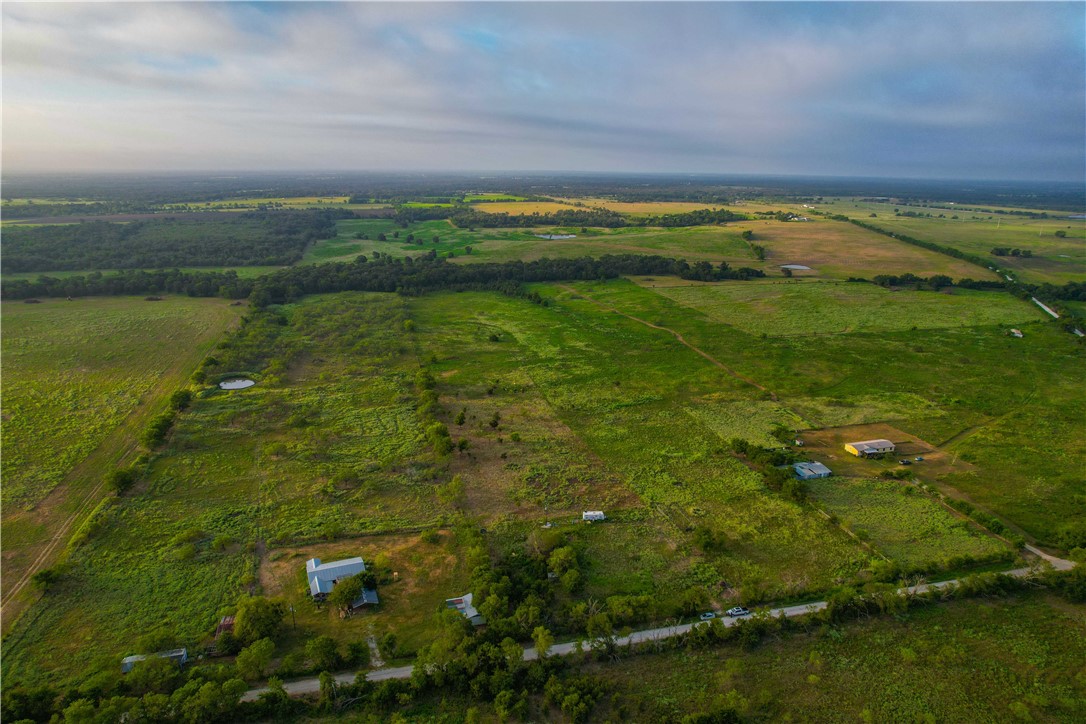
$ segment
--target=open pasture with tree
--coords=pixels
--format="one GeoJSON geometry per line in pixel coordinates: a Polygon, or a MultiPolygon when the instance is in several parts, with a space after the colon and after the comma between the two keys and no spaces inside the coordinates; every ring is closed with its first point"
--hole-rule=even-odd
{"type": "Polygon", "coordinates": [[[12,587],[54,536],[74,533],[64,525],[76,525],[105,493],[102,481],[113,468],[135,455],[135,440],[152,416],[160,412],[165,400],[184,380],[240,313],[225,300],[168,297],[156,302],[121,297],[117,298],[88,298],[70,302],[51,300],[36,304],[4,302],[3,476],[4,586],[6,620],[14,621],[14,609],[7,597],[12,587]]]}
{"type": "MultiPolygon", "coordinates": [[[[707,394],[728,391],[734,400],[751,399],[745,385],[664,333],[601,310],[594,304],[570,296],[548,307],[490,294],[463,293],[426,296],[411,303],[420,330],[442,329],[442,341],[431,348],[437,359],[434,369],[447,395],[469,400],[492,386],[510,397],[526,382],[535,387],[557,415],[611,472],[619,476],[639,496],[649,517],[674,527],[678,547],[691,547],[687,533],[700,526],[715,531],[719,539],[702,572],[705,581],[748,587],[752,596],[792,595],[826,585],[834,577],[858,572],[865,556],[857,546],[810,512],[770,491],[760,477],[734,459],[726,449],[726,441],[695,416],[675,415],[675,409],[707,394]],[[495,330],[504,344],[514,346],[518,364],[514,371],[465,379],[457,372],[475,347],[480,324],[495,330]]],[[[571,508],[597,509],[598,496],[590,494],[572,501],[571,508]]],[[[509,457],[515,460],[517,444],[511,445],[509,457]]],[[[516,430],[516,418],[509,418],[509,430],[516,430]]],[[[499,404],[502,426],[507,422],[499,404]]]]}
{"type": "MultiPolygon", "coordinates": [[[[579,297],[585,302],[670,330],[741,378],[755,394],[772,395],[813,427],[893,419],[895,427],[946,452],[948,458],[975,465],[975,470],[948,469],[934,480],[948,492],[964,497],[1045,542],[1074,548],[1086,523],[1086,501],[1082,478],[1074,473],[1086,459],[1082,430],[1086,412],[1077,377],[1067,372],[1083,365],[1083,348],[1051,321],[1025,325],[1023,340],[1007,335],[1005,326],[973,326],[813,336],[763,337],[733,326],[722,334],[720,324],[693,308],[682,306],[651,289],[623,280],[603,282],[578,282],[553,287],[558,298],[579,297]]],[[[762,282],[736,282],[725,285],[737,289],[762,282]]],[[[1029,315],[1029,302],[1015,302],[1029,315]]],[[[801,307],[783,312],[801,314],[801,307]]],[[[985,305],[983,295],[973,303],[985,305]]]]}
{"type": "MultiPolygon", "coordinates": [[[[942,274],[955,278],[994,279],[994,274],[966,261],[949,257],[934,251],[914,246],[845,222],[810,216],[811,221],[783,221],[772,219],[734,223],[736,227],[752,231],[751,243],[765,247],[767,265],[799,264],[810,267],[823,276],[841,279],[852,277],[871,278],[880,274],[898,274],[906,272],[925,277],[942,274]]],[[[874,224],[881,220],[871,219],[874,224]]]]}
{"type": "MultiPolygon", "coordinates": [[[[721,226],[673,228],[633,227],[614,229],[571,227],[545,227],[520,229],[484,228],[460,228],[445,220],[413,222],[405,226],[390,219],[348,219],[337,222],[337,233],[334,238],[318,241],[306,252],[305,262],[330,261],[349,261],[361,254],[382,253],[396,257],[415,256],[433,251],[442,256],[452,256],[461,263],[544,259],[633,253],[656,254],[691,260],[728,261],[734,266],[760,266],[749,246],[739,235],[739,229],[721,226]],[[570,236],[558,239],[540,238],[547,235],[570,236]]],[[[487,204],[483,206],[505,208],[508,204],[487,204]]]]}
{"type": "Polygon", "coordinates": [[[843,199],[819,208],[827,213],[842,214],[888,231],[932,242],[985,258],[1027,282],[1061,284],[1086,278],[1086,220],[1071,218],[1068,211],[989,207],[983,208],[934,203],[927,206],[903,203],[875,203],[854,199],[843,199]],[[1011,255],[1013,249],[1028,250],[1029,256],[1011,255]],[[991,251],[1003,248],[1007,253],[996,256],[991,251]]]}

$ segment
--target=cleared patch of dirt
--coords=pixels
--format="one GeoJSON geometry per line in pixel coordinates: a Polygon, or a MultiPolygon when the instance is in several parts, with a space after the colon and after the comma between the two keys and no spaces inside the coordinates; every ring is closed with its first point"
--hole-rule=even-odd
{"type": "Polygon", "coordinates": [[[907,433],[887,423],[874,423],[803,431],[799,436],[804,442],[802,453],[827,465],[838,475],[854,477],[873,477],[885,470],[900,467],[898,459],[907,459],[913,461],[910,468],[914,476],[927,482],[936,482],[945,475],[954,472],[967,472],[976,469],[973,465],[959,460],[956,454],[946,452],[923,440],[907,433]],[[891,440],[896,446],[895,452],[882,459],[861,459],[845,451],[844,445],[849,442],[880,438],[891,440]],[[917,456],[924,457],[924,461],[914,461],[917,456]]]}

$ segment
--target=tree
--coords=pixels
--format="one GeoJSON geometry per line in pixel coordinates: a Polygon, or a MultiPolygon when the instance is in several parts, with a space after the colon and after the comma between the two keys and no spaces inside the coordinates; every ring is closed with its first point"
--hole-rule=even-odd
{"type": "Polygon", "coordinates": [[[554,638],[550,631],[545,627],[541,625],[535,628],[532,634],[532,638],[539,658],[545,658],[548,651],[554,642],[554,638]]]}
{"type": "Polygon", "coordinates": [[[239,674],[245,679],[252,680],[263,678],[271,662],[276,647],[270,638],[263,638],[240,651],[236,658],[235,665],[239,674]]]}
{"type": "Polygon", "coordinates": [[[394,632],[387,632],[378,642],[378,648],[383,657],[387,659],[394,658],[398,652],[398,640],[394,632]]]}
{"type": "Polygon", "coordinates": [[[137,477],[135,471],[131,468],[118,468],[110,472],[106,477],[106,483],[109,488],[116,493],[120,494],[128,490],[134,483],[137,477]]]}
{"type": "Polygon", "coordinates": [[[286,612],[286,606],[281,602],[262,597],[244,596],[238,602],[235,617],[234,636],[244,644],[249,644],[263,638],[274,638],[286,612]]]}
{"type": "Polygon", "coordinates": [[[1066,231],[1061,229],[1062,230],[1058,230],[1053,234],[1057,237],[1061,238],[1065,238],[1067,235],[1066,231]]]}
{"type": "Polygon", "coordinates": [[[457,415],[455,419],[455,424],[459,426],[464,424],[466,420],[466,408],[462,408],[462,409],[457,415]]]}
{"type": "Polygon", "coordinates": [[[192,392],[188,389],[180,389],[171,394],[169,402],[171,408],[180,411],[186,409],[189,405],[192,399],[192,392]]]}
{"type": "Polygon", "coordinates": [[[362,594],[364,586],[361,573],[338,581],[335,585],[332,592],[327,596],[327,602],[340,610],[345,612],[349,610],[351,606],[362,594]]]}
{"type": "Polygon", "coordinates": [[[32,584],[40,590],[44,594],[51,592],[59,582],[62,576],[59,570],[55,568],[45,568],[34,574],[31,578],[32,584]]]}
{"type": "Polygon", "coordinates": [[[314,667],[322,671],[334,670],[340,666],[341,658],[335,641],[331,636],[323,635],[308,641],[305,648],[307,657],[313,662],[314,667]]]}

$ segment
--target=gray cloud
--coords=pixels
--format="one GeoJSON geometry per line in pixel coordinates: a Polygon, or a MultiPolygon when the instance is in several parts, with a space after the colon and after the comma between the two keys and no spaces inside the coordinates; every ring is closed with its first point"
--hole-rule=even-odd
{"type": "Polygon", "coordinates": [[[852,4],[735,3],[461,4],[3,4],[4,156],[6,170],[279,169],[438,169],[661,171],[1065,178],[1080,179],[1086,151],[1085,6],[1070,3],[852,4]]]}

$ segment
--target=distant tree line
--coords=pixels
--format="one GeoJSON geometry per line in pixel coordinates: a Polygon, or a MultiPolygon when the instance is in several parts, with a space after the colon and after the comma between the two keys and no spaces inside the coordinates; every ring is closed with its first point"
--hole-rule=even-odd
{"type": "Polygon", "coordinates": [[[306,247],[314,241],[335,236],[335,219],[353,216],[352,212],[341,210],[257,212],[224,215],[213,220],[189,220],[184,217],[120,223],[98,221],[69,225],[49,225],[25,228],[16,226],[5,229],[3,266],[4,272],[155,268],[178,266],[228,266],[287,265],[300,261],[306,247]]]}
{"type": "Polygon", "coordinates": [[[620,228],[627,227],[659,227],[671,228],[717,224],[732,221],[749,219],[744,215],[725,209],[703,209],[680,213],[647,216],[629,217],[609,209],[594,207],[590,208],[564,209],[548,213],[517,214],[497,213],[488,213],[468,208],[426,209],[433,212],[445,212],[440,218],[448,218],[456,225],[462,228],[526,228],[543,226],[620,228]]]}
{"type": "Polygon", "coordinates": [[[375,253],[371,259],[361,255],[356,261],[292,267],[253,279],[242,279],[234,272],[194,272],[175,269],[154,271],[130,270],[107,275],[99,273],[61,278],[42,276],[35,280],[7,280],[0,287],[0,297],[7,299],[172,293],[200,297],[216,296],[235,299],[249,298],[257,306],[294,300],[306,294],[346,291],[379,291],[415,295],[442,289],[498,289],[509,284],[570,280],[608,279],[626,275],[670,275],[706,281],[729,279],[741,280],[764,276],[764,272],[748,268],[732,269],[725,263],[715,266],[703,261],[692,265],[685,261],[653,255],[607,255],[599,258],[549,259],[459,265],[450,263],[432,250],[418,257],[394,258],[386,254],[375,253]]]}

